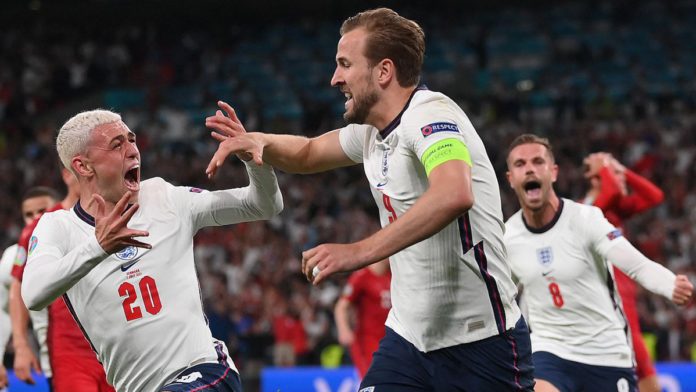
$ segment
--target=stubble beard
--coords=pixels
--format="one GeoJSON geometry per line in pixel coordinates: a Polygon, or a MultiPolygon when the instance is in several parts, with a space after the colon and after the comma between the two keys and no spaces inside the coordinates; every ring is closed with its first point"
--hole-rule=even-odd
{"type": "Polygon", "coordinates": [[[379,98],[377,94],[374,90],[370,90],[363,98],[357,96],[353,96],[354,107],[352,111],[347,111],[343,117],[348,123],[361,124],[365,123],[372,107],[376,104],[379,98]]]}

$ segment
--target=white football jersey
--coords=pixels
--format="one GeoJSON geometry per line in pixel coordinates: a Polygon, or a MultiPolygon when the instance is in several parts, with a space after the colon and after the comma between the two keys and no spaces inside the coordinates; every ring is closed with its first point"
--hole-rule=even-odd
{"type": "Polygon", "coordinates": [[[565,359],[586,364],[617,367],[633,367],[633,359],[629,333],[621,308],[620,298],[615,288],[612,269],[607,260],[607,254],[612,247],[625,240],[618,229],[609,223],[598,208],[580,204],[568,199],[561,199],[560,207],[554,219],[545,227],[537,229],[528,227],[524,221],[520,210],[506,222],[505,242],[514,277],[523,287],[522,291],[528,314],[533,352],[546,351],[565,359]]]}
{"type": "Polygon", "coordinates": [[[217,362],[226,364],[235,369],[224,343],[212,337],[204,314],[193,254],[193,237],[199,228],[269,218],[282,210],[282,201],[274,173],[269,167],[248,169],[253,187],[211,192],[196,188],[176,187],[159,178],[142,181],[139,197],[140,208],[130,220],[128,228],[149,231],[149,237],[140,239],[152,245],[152,249],[128,247],[110,256],[104,252],[95,238],[94,220],[78,202],[73,209],[45,214],[34,232],[25,274],[22,295],[28,303],[44,307],[54,299],[37,290],[49,291],[54,297],[67,289],[64,299],[105,368],[108,380],[119,392],[156,391],[186,368],[203,362],[217,362]]]}
{"type": "Polygon", "coordinates": [[[11,272],[18,246],[15,244],[5,249],[0,260],[0,361],[4,356],[5,351],[11,332],[11,327],[9,313],[9,290],[12,280],[11,272]]]}
{"type": "Polygon", "coordinates": [[[424,352],[484,339],[512,328],[520,317],[520,311],[515,302],[516,288],[512,281],[503,243],[503,224],[498,183],[484,146],[465,113],[445,95],[421,87],[415,91],[405,109],[388,127],[381,131],[372,126],[351,124],[340,130],[339,138],[342,148],[351,160],[362,163],[380,214],[381,223],[383,227],[404,214],[430,186],[421,158],[428,148],[441,141],[452,138],[462,141],[468,148],[472,163],[472,186],[475,202],[469,211],[434,235],[401,251],[390,257],[392,276],[391,292],[392,306],[386,325],[424,352]]]}

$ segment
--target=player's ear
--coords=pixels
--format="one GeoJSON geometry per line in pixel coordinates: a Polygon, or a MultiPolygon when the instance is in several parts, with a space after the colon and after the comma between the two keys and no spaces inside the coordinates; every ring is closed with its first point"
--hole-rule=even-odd
{"type": "Polygon", "coordinates": [[[381,85],[385,85],[389,83],[392,79],[396,78],[396,69],[394,64],[392,60],[388,59],[383,59],[376,64],[374,68],[377,73],[377,82],[381,85]]]}
{"type": "Polygon", "coordinates": [[[93,168],[85,158],[79,155],[72,158],[71,162],[71,166],[75,172],[80,176],[88,177],[93,176],[94,172],[93,168]]]}
{"type": "Polygon", "coordinates": [[[558,171],[558,165],[554,163],[552,169],[552,183],[555,183],[557,179],[558,171]]]}

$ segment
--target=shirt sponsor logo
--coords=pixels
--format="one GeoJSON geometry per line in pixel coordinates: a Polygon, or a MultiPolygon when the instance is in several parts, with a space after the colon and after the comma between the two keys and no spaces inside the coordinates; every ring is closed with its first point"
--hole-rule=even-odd
{"type": "Polygon", "coordinates": [[[546,267],[553,263],[553,255],[552,248],[550,247],[543,247],[545,248],[540,248],[536,250],[537,258],[538,262],[543,266],[546,267]]]}
{"type": "Polygon", "coordinates": [[[28,254],[29,253],[30,255],[36,247],[38,243],[38,239],[35,235],[30,238],[28,254]]]}
{"type": "MultiPolygon", "coordinates": [[[[126,272],[127,271],[141,259],[139,258],[127,263],[120,266],[122,272],[126,272]]],[[[138,271],[137,269],[136,271],[138,271]]]]}
{"type": "Polygon", "coordinates": [[[421,132],[424,137],[430,136],[431,134],[441,132],[450,132],[459,133],[457,125],[453,123],[437,122],[438,123],[433,123],[425,126],[421,128],[421,132]]]}
{"type": "Polygon", "coordinates": [[[612,231],[607,234],[607,238],[610,240],[614,240],[615,239],[623,236],[623,235],[620,229],[616,228],[618,229],[616,229],[612,231]]]}

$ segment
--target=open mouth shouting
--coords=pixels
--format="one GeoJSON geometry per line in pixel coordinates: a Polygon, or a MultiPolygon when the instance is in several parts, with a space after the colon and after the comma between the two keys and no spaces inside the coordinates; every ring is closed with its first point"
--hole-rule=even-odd
{"type": "Polygon", "coordinates": [[[541,183],[537,180],[529,180],[523,184],[523,188],[526,196],[529,199],[540,199],[542,195],[541,183]]]}
{"type": "Polygon", "coordinates": [[[124,177],[124,183],[126,188],[130,191],[136,192],[139,191],[140,177],[140,167],[139,163],[135,163],[125,172],[124,177]]]}

